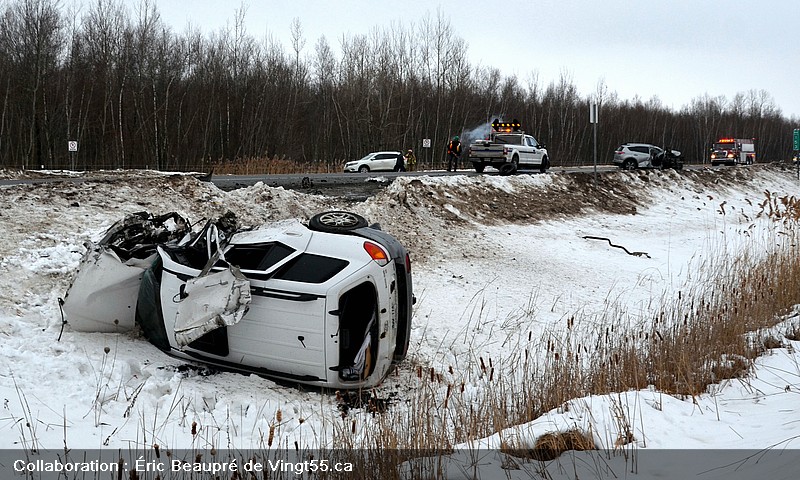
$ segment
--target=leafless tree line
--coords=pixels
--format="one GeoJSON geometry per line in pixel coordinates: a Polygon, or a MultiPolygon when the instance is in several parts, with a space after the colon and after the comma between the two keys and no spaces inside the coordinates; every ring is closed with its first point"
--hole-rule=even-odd
{"type": "Polygon", "coordinates": [[[503,75],[497,68],[469,64],[467,46],[444,16],[427,17],[417,24],[377,28],[365,35],[346,34],[337,40],[337,52],[324,36],[309,45],[299,21],[292,22],[288,50],[274,38],[258,41],[245,30],[245,9],[238,12],[230,27],[210,34],[192,28],[178,34],[163,22],[155,6],[147,0],[130,12],[117,0],[99,0],[87,11],[79,13],[64,10],[57,0],[9,0],[3,5],[0,38],[0,166],[20,168],[105,168],[208,169],[210,164],[248,158],[285,158],[306,162],[335,162],[357,158],[373,150],[416,148],[423,162],[442,160],[449,137],[467,132],[499,116],[517,119],[549,148],[554,164],[573,165],[591,162],[592,148],[588,108],[589,96],[601,104],[598,146],[600,161],[608,161],[616,145],[625,141],[651,142],[683,150],[690,160],[700,161],[717,136],[756,137],[761,159],[780,160],[790,155],[792,127],[798,120],[785,118],[766,91],[740,93],[733,98],[700,96],[678,112],[664,107],[658,98],[622,100],[601,81],[592,94],[581,97],[568,72],[544,85],[535,71],[525,79],[503,75]],[[71,153],[67,141],[78,141],[79,151],[71,153]],[[431,139],[432,149],[421,149],[423,139],[431,139]]]}

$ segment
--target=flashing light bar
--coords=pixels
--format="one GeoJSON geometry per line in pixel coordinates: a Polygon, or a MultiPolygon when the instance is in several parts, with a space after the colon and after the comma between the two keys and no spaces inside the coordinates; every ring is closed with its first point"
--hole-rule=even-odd
{"type": "Polygon", "coordinates": [[[522,125],[518,122],[498,122],[496,121],[492,123],[492,129],[497,132],[507,132],[518,131],[522,125]]]}

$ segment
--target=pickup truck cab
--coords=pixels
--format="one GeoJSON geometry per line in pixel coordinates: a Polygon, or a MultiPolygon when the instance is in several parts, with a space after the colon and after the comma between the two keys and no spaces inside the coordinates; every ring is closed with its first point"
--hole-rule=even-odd
{"type": "Polygon", "coordinates": [[[491,166],[499,170],[501,174],[511,174],[520,169],[538,169],[544,173],[550,166],[550,161],[548,153],[544,145],[539,143],[534,137],[518,130],[519,124],[514,122],[510,124],[493,122],[493,131],[488,139],[480,140],[471,143],[469,147],[469,159],[478,174],[483,172],[486,166],[491,166]]]}

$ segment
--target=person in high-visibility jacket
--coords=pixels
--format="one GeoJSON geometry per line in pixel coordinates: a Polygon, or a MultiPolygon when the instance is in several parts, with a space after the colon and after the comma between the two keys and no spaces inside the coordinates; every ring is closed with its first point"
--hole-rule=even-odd
{"type": "Polygon", "coordinates": [[[454,136],[452,140],[449,143],[447,149],[448,156],[448,160],[447,171],[456,171],[458,166],[458,161],[461,155],[461,146],[460,141],[458,136],[454,136]]]}

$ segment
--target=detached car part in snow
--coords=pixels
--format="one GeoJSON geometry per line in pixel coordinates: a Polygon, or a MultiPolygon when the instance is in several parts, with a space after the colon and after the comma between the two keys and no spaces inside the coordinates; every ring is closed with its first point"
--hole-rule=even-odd
{"type": "Polygon", "coordinates": [[[180,231],[141,250],[153,253],[132,263],[113,249],[119,231],[113,227],[102,241],[87,253],[64,301],[65,320],[78,331],[125,331],[138,323],[151,343],[171,355],[225,368],[330,388],[362,388],[376,385],[408,354],[413,298],[410,259],[407,251],[396,239],[356,214],[336,211],[314,215],[307,225],[291,220],[248,230],[239,228],[230,217],[208,222],[197,232],[180,231]],[[95,262],[96,252],[106,254],[104,262],[95,262]]]}
{"type": "Polygon", "coordinates": [[[582,239],[598,240],[605,241],[612,247],[621,249],[629,255],[634,256],[642,257],[651,258],[647,252],[635,251],[630,251],[625,247],[621,245],[614,244],[610,239],[606,237],[590,236],[583,236],[582,239]]]}

